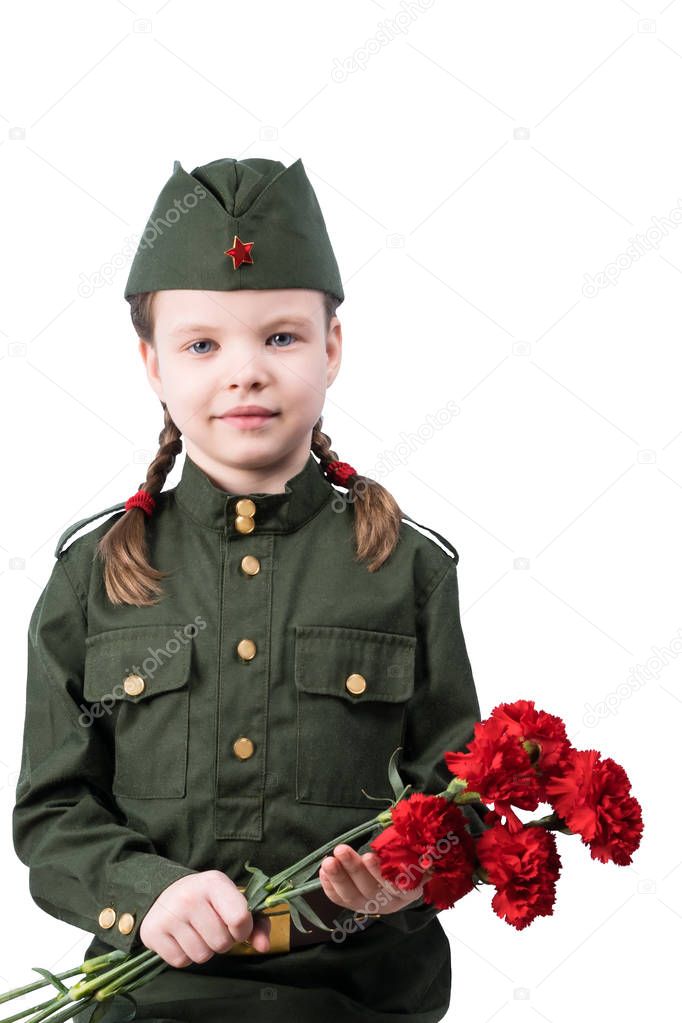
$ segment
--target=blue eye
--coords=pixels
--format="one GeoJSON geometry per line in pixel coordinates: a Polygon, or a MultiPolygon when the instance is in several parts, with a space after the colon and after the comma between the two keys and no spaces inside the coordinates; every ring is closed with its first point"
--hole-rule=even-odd
{"type": "MultiPolygon", "coordinates": [[[[188,348],[188,350],[194,349],[195,345],[204,344],[215,344],[211,341],[206,339],[202,339],[192,343],[188,348]]],[[[205,354],[202,352],[196,352],[196,354],[205,354]]]]}
{"type": "MultiPolygon", "coordinates": [[[[294,341],[298,339],[297,336],[291,333],[283,332],[279,332],[281,333],[276,333],[270,336],[269,340],[271,338],[284,337],[292,338],[294,341]]],[[[274,345],[275,348],[282,347],[291,347],[291,345],[274,345]]]]}
{"type": "MultiPolygon", "coordinates": [[[[276,344],[272,347],[279,348],[291,347],[293,342],[298,341],[298,336],[294,334],[285,332],[279,332],[269,336],[268,340],[279,338],[290,338],[292,343],[282,345],[276,344]]],[[[207,354],[207,350],[198,351],[196,346],[201,345],[213,345],[216,343],[209,339],[199,339],[189,345],[187,350],[191,351],[195,354],[200,355],[207,354]]]]}

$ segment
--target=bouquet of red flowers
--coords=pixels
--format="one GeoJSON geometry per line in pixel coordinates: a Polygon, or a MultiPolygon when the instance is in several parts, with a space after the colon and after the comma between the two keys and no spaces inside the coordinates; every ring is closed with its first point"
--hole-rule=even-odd
{"type": "Polygon", "coordinates": [[[475,723],[473,740],[467,744],[468,752],[445,752],[445,763],[455,777],[443,794],[431,796],[417,793],[398,801],[391,813],[392,823],[369,844],[380,858],[382,875],[403,891],[417,888],[423,871],[432,870],[432,876],[424,884],[423,901],[444,910],[480,883],[490,883],[497,889],[491,903],[496,914],[520,930],[539,916],[552,914],[561,863],[553,832],[579,835],[594,859],[626,866],[640,843],[643,826],[640,803],[631,795],[627,772],[611,758],[603,759],[597,750],[575,750],[567,739],[565,725],[559,717],[534,708],[534,701],[521,700],[496,706],[487,720],[475,723]],[[487,829],[474,838],[458,805],[475,802],[488,808],[481,817],[487,829]],[[523,824],[512,808],[534,811],[541,802],[552,806],[553,813],[523,824]]]}
{"type": "MultiPolygon", "coordinates": [[[[305,931],[301,917],[329,931],[305,899],[305,894],[322,887],[317,873],[324,857],[337,845],[379,831],[366,846],[378,855],[382,878],[399,890],[411,891],[423,884],[422,901],[443,910],[483,883],[495,886],[492,906],[497,915],[520,930],[540,916],[552,914],[561,863],[553,832],[579,835],[594,859],[626,866],[640,843],[643,826],[640,803],[630,794],[630,783],[622,766],[592,750],[575,750],[569,742],[562,719],[535,708],[532,700],[497,705],[485,721],[477,722],[466,752],[445,752],[444,759],[454,778],[443,792],[435,795],[413,792],[404,785],[395,764],[396,749],[388,765],[389,781],[395,797],[389,808],[332,840],[270,878],[257,867],[244,864],[251,877],[244,894],[251,913],[285,901],[297,929],[305,931]],[[551,814],[523,823],[512,808],[534,811],[541,802],[552,806],[551,814]],[[472,806],[477,825],[462,810],[472,806]]],[[[59,974],[35,967],[44,979],[6,993],[0,999],[2,1003],[51,983],[58,994],[34,1007],[39,1012],[30,1019],[58,1023],[70,1019],[93,1000],[104,1010],[115,998],[125,1020],[127,994],[170,967],[159,955],[148,949],[136,954],[115,950],[59,974]],[[67,988],[63,980],[80,973],[86,977],[67,988]]],[[[6,1019],[15,1020],[26,1015],[28,1010],[6,1019]]]]}

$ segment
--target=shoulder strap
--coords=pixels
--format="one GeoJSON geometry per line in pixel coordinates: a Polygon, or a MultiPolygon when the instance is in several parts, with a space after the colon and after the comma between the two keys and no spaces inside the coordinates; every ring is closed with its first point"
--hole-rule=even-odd
{"type": "Polygon", "coordinates": [[[126,501],[124,501],[105,509],[95,513],[69,526],[62,534],[59,539],[53,555],[58,558],[62,551],[62,546],[70,537],[84,526],[102,516],[122,510],[124,510],[126,501]]]}
{"type": "Polygon", "coordinates": [[[409,521],[433,534],[440,541],[444,544],[447,549],[451,551],[456,565],[458,564],[459,558],[458,551],[450,544],[451,543],[435,530],[430,527],[424,525],[417,522],[404,512],[402,512],[401,517],[409,521]]]}

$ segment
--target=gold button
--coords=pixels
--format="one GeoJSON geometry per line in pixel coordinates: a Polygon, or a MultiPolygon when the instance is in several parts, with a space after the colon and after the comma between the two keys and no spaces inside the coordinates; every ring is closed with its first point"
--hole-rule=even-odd
{"type": "Polygon", "coordinates": [[[118,928],[121,933],[125,935],[129,934],[133,930],[135,923],[135,918],[133,914],[126,912],[119,917],[118,928]]]}
{"type": "Polygon", "coordinates": [[[242,760],[248,759],[254,754],[254,744],[248,737],[241,737],[233,743],[233,748],[234,752],[237,757],[242,760]]]}
{"type": "Polygon", "coordinates": [[[241,569],[244,574],[254,576],[260,571],[260,562],[257,557],[250,555],[245,555],[241,561],[241,569]]]}
{"type": "Polygon", "coordinates": [[[111,907],[105,907],[100,913],[98,919],[99,924],[104,930],[112,927],[116,919],[116,911],[111,907]]]}
{"type": "Polygon", "coordinates": [[[138,696],[144,691],[145,685],[144,679],[139,674],[129,674],[124,680],[123,685],[125,693],[130,696],[138,696]]]}
{"type": "Polygon", "coordinates": [[[244,516],[237,516],[235,520],[235,527],[237,531],[243,534],[250,534],[255,528],[255,522],[253,518],[244,516]]]}
{"type": "Polygon", "coordinates": [[[248,661],[254,658],[256,654],[256,645],[254,641],[250,639],[241,639],[237,645],[237,653],[242,659],[248,661]]]}
{"type": "Polygon", "coordinates": [[[237,501],[236,506],[236,511],[239,516],[252,517],[255,515],[256,509],[256,505],[251,499],[245,498],[237,501]]]}
{"type": "Polygon", "coordinates": [[[354,695],[358,695],[365,691],[367,684],[365,678],[360,674],[355,673],[348,676],[345,685],[347,690],[354,695]]]}

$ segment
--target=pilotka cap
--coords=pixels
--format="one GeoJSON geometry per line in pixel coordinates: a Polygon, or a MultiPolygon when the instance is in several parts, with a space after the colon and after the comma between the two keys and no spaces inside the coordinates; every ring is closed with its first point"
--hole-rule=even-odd
{"type": "Polygon", "coordinates": [[[171,289],[224,290],[302,288],[331,292],[342,303],[344,294],[338,267],[318,201],[300,158],[287,168],[281,162],[263,158],[234,159],[224,158],[196,167],[189,175],[176,160],[172,173],[158,197],[139,242],[126,285],[124,297],[143,292],[171,289]]]}

